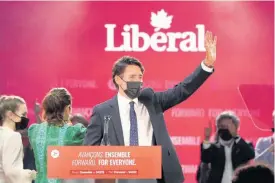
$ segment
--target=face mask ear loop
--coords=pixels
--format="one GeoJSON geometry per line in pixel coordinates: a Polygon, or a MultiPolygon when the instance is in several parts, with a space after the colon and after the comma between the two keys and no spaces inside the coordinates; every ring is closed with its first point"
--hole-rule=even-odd
{"type": "MultiPolygon", "coordinates": [[[[127,83],[123,78],[122,80],[121,76],[118,76],[119,78],[127,84],[127,83]]],[[[125,90],[120,84],[119,86],[124,92],[125,90]]]]}

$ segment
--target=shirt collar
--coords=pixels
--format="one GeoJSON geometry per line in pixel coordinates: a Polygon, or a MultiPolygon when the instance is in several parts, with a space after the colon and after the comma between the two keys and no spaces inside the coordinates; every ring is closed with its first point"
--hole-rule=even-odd
{"type": "Polygon", "coordinates": [[[219,142],[222,144],[220,145],[232,147],[233,143],[233,139],[229,140],[230,141],[225,141],[219,137],[219,142]]]}
{"type": "Polygon", "coordinates": [[[132,100],[137,106],[138,104],[138,98],[132,99],[130,99],[122,95],[118,92],[117,96],[118,100],[119,103],[126,106],[127,104],[129,107],[129,104],[132,100]]]}

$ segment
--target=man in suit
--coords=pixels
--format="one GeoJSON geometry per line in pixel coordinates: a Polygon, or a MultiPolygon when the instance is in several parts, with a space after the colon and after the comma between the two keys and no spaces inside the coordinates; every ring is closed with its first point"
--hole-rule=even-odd
{"type": "MultiPolygon", "coordinates": [[[[259,138],[256,144],[255,151],[256,154],[255,161],[260,162],[267,164],[270,168],[274,169],[274,133],[274,128],[271,130],[273,131],[273,135],[272,136],[259,138]]],[[[273,120],[275,123],[275,111],[273,111],[273,120]]]]}
{"type": "Polygon", "coordinates": [[[233,111],[225,111],[217,116],[216,121],[216,125],[218,137],[216,143],[210,143],[209,140],[212,129],[210,124],[205,130],[205,139],[201,147],[201,161],[204,163],[209,163],[211,167],[208,178],[207,183],[231,183],[232,181],[234,170],[240,166],[247,163],[254,158],[255,155],[253,146],[251,143],[247,143],[244,139],[238,136],[238,129],[240,121],[233,111]]]}
{"type": "Polygon", "coordinates": [[[110,117],[110,121],[108,132],[109,145],[124,146],[145,146],[158,145],[162,146],[162,179],[156,181],[164,183],[182,183],[184,179],[181,166],[178,159],[177,155],[169,136],[165,123],[163,113],[167,110],[185,100],[193,94],[207,79],[212,73],[215,60],[216,60],[216,37],[212,38],[212,33],[207,32],[205,38],[206,57],[197,69],[183,81],[171,89],[161,92],[155,92],[150,88],[146,88],[141,91],[142,85],[144,68],[138,60],[132,57],[123,57],[115,63],[112,72],[113,81],[119,93],[113,98],[105,102],[95,106],[92,115],[90,124],[88,127],[86,136],[84,140],[84,145],[100,145],[103,138],[104,126],[104,118],[110,117]]]}

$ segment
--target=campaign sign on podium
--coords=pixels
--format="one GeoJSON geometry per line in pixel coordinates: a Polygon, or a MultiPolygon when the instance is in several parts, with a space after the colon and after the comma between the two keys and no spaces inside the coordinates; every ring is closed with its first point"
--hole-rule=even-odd
{"type": "Polygon", "coordinates": [[[70,179],[79,178],[84,179],[88,178],[103,179],[152,179],[161,178],[161,146],[97,146],[49,146],[47,154],[47,169],[49,178],[70,179]]]}

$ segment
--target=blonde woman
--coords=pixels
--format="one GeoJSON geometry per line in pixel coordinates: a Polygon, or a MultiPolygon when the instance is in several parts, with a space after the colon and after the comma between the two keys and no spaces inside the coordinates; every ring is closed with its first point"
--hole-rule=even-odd
{"type": "Polygon", "coordinates": [[[21,98],[17,96],[0,96],[0,125],[1,123],[0,130],[0,183],[30,183],[35,178],[36,172],[31,170],[23,169],[23,148],[22,139],[20,133],[16,132],[16,130],[22,130],[26,128],[28,124],[29,120],[26,116],[27,116],[27,109],[25,101],[21,98]]]}

